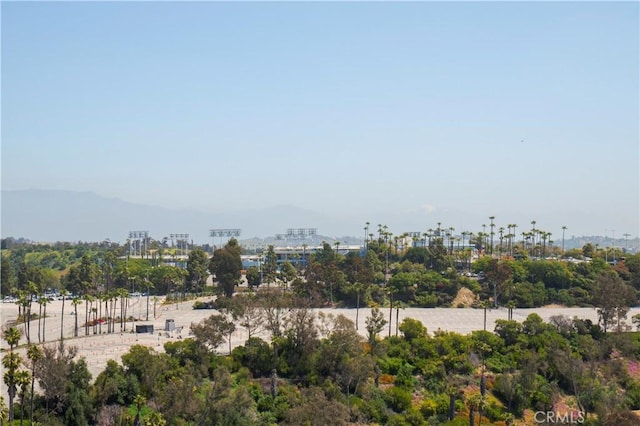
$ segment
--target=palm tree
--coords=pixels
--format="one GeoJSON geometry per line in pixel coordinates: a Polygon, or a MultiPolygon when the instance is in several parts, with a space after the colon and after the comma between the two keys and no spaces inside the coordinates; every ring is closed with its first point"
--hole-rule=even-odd
{"type": "MultiPolygon", "coordinates": [[[[562,252],[564,255],[565,248],[564,244],[565,238],[565,231],[568,229],[567,226],[562,226],[562,252]]],[[[626,233],[625,235],[627,235],[626,233]]]]}
{"type": "MultiPolygon", "coordinates": [[[[115,333],[116,319],[116,311],[118,303],[119,293],[118,289],[113,289],[111,292],[110,306],[111,314],[110,312],[111,328],[111,333],[115,333]]],[[[177,296],[176,299],[177,301],[177,296]]]]}
{"type": "MultiPolygon", "coordinates": [[[[108,330],[104,333],[109,333],[109,312],[110,314],[109,304],[111,297],[111,291],[104,291],[100,296],[100,310],[99,317],[104,319],[105,324],[108,330]],[[104,303],[104,307],[102,307],[102,303],[104,303]]],[[[100,328],[100,334],[102,334],[102,328],[100,328]]]]}
{"type": "MultiPolygon", "coordinates": [[[[96,298],[97,307],[97,314],[99,319],[102,319],[102,303],[104,300],[105,295],[104,293],[100,293],[96,298]]],[[[102,334],[102,321],[99,321],[98,328],[98,334],[102,334]]]]}
{"type": "Polygon", "coordinates": [[[27,353],[27,357],[31,362],[31,381],[30,404],[30,424],[33,424],[34,388],[36,363],[42,358],[43,354],[42,349],[38,346],[33,345],[28,348],[27,353]]]}
{"type": "MultiPolygon", "coordinates": [[[[306,270],[306,265],[308,265],[308,260],[306,257],[306,250],[308,246],[306,243],[303,243],[302,245],[303,249],[302,262],[303,265],[305,265],[305,272],[306,270]]],[[[262,283],[262,278],[260,282],[262,283]]]]}
{"type": "Polygon", "coordinates": [[[117,291],[120,298],[120,312],[121,322],[120,320],[121,326],[121,332],[126,330],[126,325],[127,317],[126,319],[127,312],[128,300],[128,293],[127,289],[119,288],[117,291]]]}
{"type": "Polygon", "coordinates": [[[495,216],[490,216],[489,218],[491,222],[490,223],[490,234],[491,240],[490,245],[490,254],[493,255],[493,245],[494,229],[495,225],[494,222],[495,216]]]}
{"type": "Polygon", "coordinates": [[[483,315],[483,330],[487,332],[487,312],[488,308],[489,310],[491,309],[491,305],[489,301],[487,300],[483,300],[480,305],[484,312],[483,315]]]}
{"type": "Polygon", "coordinates": [[[365,223],[364,232],[364,249],[366,252],[367,248],[367,237],[370,223],[368,222],[365,223]]]}
{"type": "Polygon", "coordinates": [[[9,399],[8,404],[9,409],[8,418],[9,422],[12,422],[14,418],[14,406],[13,402],[17,391],[16,374],[21,361],[20,356],[14,352],[14,348],[18,345],[21,336],[19,331],[16,327],[11,327],[5,331],[3,335],[4,339],[10,346],[10,353],[4,356],[2,360],[2,364],[5,371],[3,377],[4,381],[7,386],[7,390],[9,399]]]}
{"type": "Polygon", "coordinates": [[[516,232],[517,224],[511,224],[512,229],[511,236],[512,240],[511,241],[511,246],[510,251],[511,256],[514,256],[515,242],[516,236],[517,236],[516,232]]]}
{"type": "Polygon", "coordinates": [[[475,426],[475,413],[478,412],[480,416],[478,424],[481,424],[482,418],[482,412],[485,407],[486,403],[483,396],[479,393],[475,393],[467,397],[466,402],[469,409],[469,426],[475,426]]]}
{"type": "Polygon", "coordinates": [[[9,407],[8,419],[10,424],[14,419],[14,401],[17,391],[17,387],[18,383],[17,378],[18,371],[21,361],[20,356],[13,351],[3,357],[2,361],[2,365],[4,369],[4,373],[3,377],[4,381],[7,386],[7,391],[9,399],[8,403],[9,407]]]}
{"type": "Polygon", "coordinates": [[[463,385],[460,377],[452,375],[451,373],[448,373],[446,379],[446,386],[445,391],[449,398],[449,405],[448,416],[447,416],[450,421],[454,419],[455,415],[456,401],[457,398],[462,395],[461,387],[463,387],[463,385]]]}
{"type": "Polygon", "coordinates": [[[23,426],[24,414],[25,398],[26,392],[31,381],[31,374],[26,370],[18,370],[15,375],[15,381],[17,386],[20,390],[19,394],[20,396],[20,425],[23,426]]]}
{"type": "Polygon", "coordinates": [[[38,316],[38,342],[41,342],[41,329],[42,315],[42,311],[44,296],[42,293],[39,293],[38,296],[39,311],[38,316]]]}
{"type": "Polygon", "coordinates": [[[91,306],[93,302],[93,298],[92,296],[88,294],[84,294],[83,297],[85,304],[85,336],[89,335],[89,331],[90,325],[89,326],[91,306]]]}
{"type": "Polygon", "coordinates": [[[93,321],[92,319],[93,327],[93,333],[94,335],[97,334],[97,325],[98,321],[97,314],[97,308],[93,307],[91,308],[91,312],[93,315],[93,321]]]}
{"type": "Polygon", "coordinates": [[[506,306],[508,310],[508,320],[513,320],[513,311],[517,306],[516,302],[513,300],[509,300],[506,305],[506,306]]]}
{"type": "Polygon", "coordinates": [[[146,398],[143,396],[139,394],[135,396],[133,401],[136,407],[136,415],[134,421],[134,426],[139,426],[141,425],[140,418],[140,413],[141,409],[146,403],[146,398]]]}
{"type": "Polygon", "coordinates": [[[46,327],[47,307],[47,306],[51,301],[51,299],[47,297],[42,297],[39,301],[44,308],[42,322],[42,342],[46,341],[45,335],[46,327]]]}
{"type": "Polygon", "coordinates": [[[10,347],[10,351],[14,351],[12,350],[18,345],[20,338],[20,333],[18,329],[14,327],[11,327],[5,331],[3,336],[4,340],[8,343],[10,347]]]}
{"type": "Polygon", "coordinates": [[[389,293],[390,306],[389,317],[389,337],[391,337],[392,323],[393,303],[393,292],[392,288],[387,286],[387,289],[389,293]]]}
{"type": "Polygon", "coordinates": [[[27,326],[27,331],[26,335],[28,344],[30,341],[30,336],[31,338],[30,332],[31,314],[32,302],[37,296],[39,292],[37,284],[31,281],[29,281],[27,286],[28,290],[28,303],[27,326]]]}
{"type": "Polygon", "coordinates": [[[547,242],[550,247],[551,245],[551,239],[552,233],[550,232],[544,232],[543,230],[542,234],[543,242],[543,258],[547,257],[546,256],[546,250],[547,242]]]}
{"type": "Polygon", "coordinates": [[[449,244],[450,248],[449,253],[451,256],[453,253],[453,248],[454,234],[455,230],[454,227],[450,227],[447,234],[449,244]]]}
{"type": "Polygon", "coordinates": [[[22,291],[17,302],[20,307],[21,307],[24,330],[24,333],[28,343],[30,342],[29,333],[29,325],[30,321],[31,313],[30,314],[31,299],[30,295],[28,295],[22,291]]]}
{"type": "Polygon", "coordinates": [[[159,299],[157,296],[154,296],[153,299],[153,316],[155,320],[156,318],[156,306],[159,299]]]}
{"type": "Polygon", "coordinates": [[[482,243],[483,249],[487,249],[486,248],[488,244],[487,238],[488,234],[486,232],[486,224],[482,224],[483,232],[482,230],[483,241],[483,245],[482,243]]]}
{"type": "Polygon", "coordinates": [[[8,420],[8,409],[5,403],[4,404],[4,399],[1,395],[0,398],[0,425],[4,425],[8,420]]]}
{"type": "Polygon", "coordinates": [[[80,298],[76,296],[74,296],[71,303],[74,308],[74,322],[75,320],[74,327],[74,337],[78,337],[78,306],[81,302],[80,298]]]}
{"type": "Polygon", "coordinates": [[[61,324],[60,339],[60,343],[61,349],[63,346],[63,333],[64,329],[63,325],[64,319],[64,313],[65,301],[68,295],[69,294],[67,290],[63,289],[60,293],[62,298],[62,303],[61,324]]]}
{"type": "Polygon", "coordinates": [[[535,238],[538,231],[535,227],[536,223],[536,222],[534,219],[531,223],[532,227],[530,235],[531,235],[532,239],[531,248],[532,246],[532,256],[533,256],[536,243],[536,238],[535,238]]]}

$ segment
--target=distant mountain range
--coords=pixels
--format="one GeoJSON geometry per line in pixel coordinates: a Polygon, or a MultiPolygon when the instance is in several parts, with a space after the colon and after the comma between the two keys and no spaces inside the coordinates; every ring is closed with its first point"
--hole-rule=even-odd
{"type": "MultiPolygon", "coordinates": [[[[1,234],[3,238],[9,237],[22,238],[40,242],[71,241],[85,241],[90,242],[108,240],[122,242],[126,240],[130,231],[148,231],[151,238],[158,239],[174,234],[189,234],[189,239],[200,244],[213,241],[209,235],[209,229],[241,229],[240,239],[262,238],[286,233],[288,228],[315,228],[320,233],[331,235],[334,230],[347,229],[348,224],[312,211],[288,205],[281,205],[259,210],[248,210],[223,213],[209,213],[190,210],[177,210],[131,203],[113,198],[106,198],[91,192],[82,192],[51,190],[3,190],[1,202],[1,234]]],[[[348,240],[340,235],[334,235],[335,239],[348,240]]],[[[361,229],[361,224],[354,224],[352,229],[361,229]]]]}
{"type": "MultiPolygon", "coordinates": [[[[125,242],[130,231],[148,231],[151,238],[160,240],[173,234],[189,234],[189,239],[198,244],[210,243],[219,244],[223,241],[218,236],[214,242],[209,235],[209,229],[241,229],[240,241],[247,246],[259,246],[267,244],[293,245],[302,244],[301,240],[285,241],[275,239],[278,234],[285,234],[288,228],[316,229],[318,235],[305,241],[309,244],[339,241],[343,244],[360,244],[363,237],[358,234],[362,228],[362,223],[354,223],[290,205],[280,205],[262,209],[212,213],[190,210],[182,210],[131,203],[119,199],[102,197],[92,192],[83,192],[52,190],[1,190],[1,236],[25,239],[36,242],[77,241],[94,242],[109,240],[115,242],[125,242]]],[[[640,243],[638,237],[627,239],[596,236],[583,236],[570,238],[566,236],[565,249],[580,247],[587,243],[597,244],[601,247],[614,246],[638,251],[640,243]]],[[[410,227],[401,231],[419,229],[415,224],[411,227],[408,217],[400,222],[410,227]]],[[[377,232],[373,224],[370,232],[377,232]]],[[[557,236],[555,243],[561,245],[557,236]]]]}

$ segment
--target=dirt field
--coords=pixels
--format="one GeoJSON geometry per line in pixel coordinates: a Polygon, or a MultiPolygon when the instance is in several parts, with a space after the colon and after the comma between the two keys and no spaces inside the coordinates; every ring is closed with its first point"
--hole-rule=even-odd
{"type": "MultiPolygon", "coordinates": [[[[102,327],[103,334],[93,334],[93,328],[89,336],[85,336],[83,326],[79,327],[79,337],[73,338],[75,319],[70,301],[65,302],[64,326],[63,336],[66,343],[77,347],[79,356],[84,357],[94,378],[102,371],[109,359],[120,360],[121,355],[127,352],[132,345],[141,344],[162,352],[165,342],[188,337],[191,323],[196,323],[218,311],[212,310],[192,310],[193,301],[176,304],[156,306],[156,317],[153,316],[153,301],[149,306],[149,321],[145,321],[147,313],[147,302],[145,297],[131,299],[128,313],[141,320],[134,324],[154,325],[154,333],[137,334],[132,332],[132,323],[128,324],[126,333],[106,334],[106,326],[102,327]],[[167,318],[174,321],[176,329],[170,332],[164,331],[167,318]]],[[[391,322],[381,334],[383,336],[396,333],[396,314],[399,322],[408,317],[420,320],[431,333],[439,329],[466,334],[474,330],[482,330],[484,325],[484,313],[483,309],[459,308],[436,308],[430,309],[409,308],[392,311],[391,322]]],[[[514,319],[522,322],[531,312],[536,312],[547,322],[553,315],[563,315],[571,318],[576,317],[597,321],[597,312],[591,308],[576,308],[547,307],[535,309],[514,309],[514,319]]],[[[56,301],[47,306],[47,316],[43,330],[47,344],[58,344],[60,339],[62,308],[62,301],[56,301]]],[[[0,303],[0,314],[3,330],[17,318],[18,309],[15,303],[0,303]]],[[[496,319],[507,319],[507,310],[501,309],[487,311],[487,330],[493,330],[496,319]]],[[[336,315],[341,314],[356,322],[356,309],[319,309],[315,311],[336,315]]],[[[239,328],[232,336],[232,347],[243,344],[247,338],[245,330],[239,328]]],[[[370,313],[370,309],[360,309],[358,317],[358,328],[360,333],[365,335],[365,319],[370,313]]],[[[37,342],[38,320],[31,322],[32,341],[37,342]]],[[[83,304],[78,307],[79,324],[83,323],[85,308],[83,304]]],[[[640,312],[640,308],[634,308],[628,313],[629,323],[632,315],[640,312]]],[[[385,318],[389,322],[389,308],[382,308],[385,318]]],[[[228,353],[228,345],[224,344],[219,349],[221,353],[228,353]]],[[[0,347],[4,350],[9,349],[4,339],[0,347]]],[[[23,335],[20,351],[24,351],[25,340],[23,335]]],[[[24,324],[18,327],[24,333],[24,324]]],[[[268,340],[269,336],[263,334],[262,337],[268,340]]]]}

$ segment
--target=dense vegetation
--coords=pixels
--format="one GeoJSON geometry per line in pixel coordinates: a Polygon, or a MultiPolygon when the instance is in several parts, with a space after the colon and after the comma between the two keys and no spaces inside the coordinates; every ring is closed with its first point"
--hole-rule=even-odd
{"type": "Polygon", "coordinates": [[[278,264],[272,247],[265,251],[261,271],[250,267],[245,276],[248,287],[241,287],[241,248],[234,239],[209,257],[204,249],[193,248],[184,267],[163,264],[171,250],[158,243],[147,258],[128,257],[125,248],[113,243],[39,245],[2,243],[2,295],[17,295],[21,323],[2,332],[11,349],[3,355],[4,381],[9,391],[2,416],[13,419],[31,419],[45,425],[122,424],[228,425],[247,424],[470,424],[474,421],[532,424],[536,412],[577,413],[593,424],[637,424],[629,410],[640,409],[640,339],[627,322],[628,307],[636,305],[640,283],[640,256],[591,246],[563,253],[542,238],[537,245],[506,240],[498,248],[484,238],[474,240],[479,258],[472,262],[471,249],[456,249],[454,242],[440,236],[410,243],[381,232],[379,238],[367,240],[366,252],[343,254],[327,243],[304,263],[289,261],[278,264]],[[134,290],[175,300],[213,292],[219,294],[213,305],[219,312],[192,327],[193,338],[167,343],[162,353],[137,345],[97,377],[91,378],[84,360],[77,358],[69,335],[56,346],[36,345],[59,337],[31,334],[29,319],[45,320],[49,294],[70,294],[69,309],[75,309],[74,337],[81,332],[115,333],[126,328],[128,294],[134,290]],[[450,307],[463,286],[475,294],[474,306],[534,307],[550,303],[597,307],[600,323],[558,316],[546,324],[534,313],[522,323],[499,319],[495,329],[464,335],[437,332],[429,335],[420,322],[405,318],[395,336],[378,337],[386,322],[377,306],[450,307]],[[366,338],[361,338],[353,322],[343,317],[317,317],[309,308],[321,306],[367,307],[366,338]],[[243,347],[223,348],[236,327],[244,328],[249,336],[243,347]],[[14,351],[24,334],[28,346],[25,358],[14,351]],[[213,274],[216,286],[206,285],[213,274]]]}
{"type": "MultiPolygon", "coordinates": [[[[345,307],[397,305],[407,307],[449,307],[462,287],[470,289],[477,297],[477,305],[490,298],[495,305],[508,305],[524,308],[556,303],[568,306],[593,306],[597,304],[597,277],[612,272],[616,280],[638,292],[640,288],[640,254],[630,255],[614,248],[601,249],[588,244],[581,250],[574,249],[563,253],[555,246],[544,246],[544,257],[524,244],[506,245],[492,254],[485,249],[481,240],[474,251],[480,258],[472,258],[472,249],[457,248],[444,238],[431,238],[421,244],[408,244],[381,234],[381,238],[368,241],[365,254],[352,252],[344,255],[327,243],[305,263],[289,260],[277,264],[273,247],[265,251],[261,270],[251,266],[246,272],[246,280],[250,287],[278,285],[290,289],[313,306],[341,306],[345,307]]],[[[79,297],[104,297],[120,289],[174,296],[217,291],[228,297],[236,292],[240,281],[240,256],[242,249],[234,239],[225,247],[218,249],[212,259],[200,248],[192,249],[185,267],[169,266],[162,261],[173,252],[159,242],[152,242],[150,253],[146,258],[127,257],[126,246],[110,243],[72,245],[67,243],[48,245],[17,244],[9,245],[3,240],[3,246],[11,246],[2,253],[2,295],[44,294],[47,290],[63,289],[79,297]],[[207,279],[212,273],[218,285],[214,288],[206,286],[207,279]]]]}
{"type": "MultiPolygon", "coordinates": [[[[477,331],[467,335],[439,332],[430,337],[420,322],[407,318],[400,325],[398,335],[380,339],[378,334],[386,322],[374,307],[366,319],[367,338],[359,336],[352,321],[341,316],[316,318],[309,309],[296,307],[290,296],[271,290],[260,310],[264,326],[269,330],[270,342],[254,336],[227,355],[217,355],[214,349],[224,344],[232,321],[247,313],[228,306],[193,329],[195,337],[166,343],[162,354],[144,346],[133,346],[119,363],[110,360],[105,370],[92,382],[84,360],[75,359],[72,343],[52,347],[32,345],[24,361],[11,352],[5,356],[6,378],[13,413],[9,414],[5,406],[4,417],[32,418],[45,425],[125,424],[176,425],[308,424],[313,425],[379,424],[416,425],[441,424],[469,424],[482,418],[483,424],[532,423],[536,412],[582,413],[588,424],[638,424],[629,410],[640,408],[640,379],[638,372],[640,341],[637,333],[604,333],[600,327],[583,320],[558,317],[546,324],[534,313],[523,322],[499,320],[495,332],[477,331]],[[41,391],[32,394],[32,379],[37,380],[41,391]]],[[[17,329],[4,332],[9,343],[17,329]]]]}

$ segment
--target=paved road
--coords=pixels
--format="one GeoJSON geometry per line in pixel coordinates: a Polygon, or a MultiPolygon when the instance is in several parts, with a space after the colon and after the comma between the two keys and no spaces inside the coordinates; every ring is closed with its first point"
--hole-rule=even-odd
{"type": "MultiPolygon", "coordinates": [[[[79,331],[80,337],[73,339],[74,319],[70,302],[65,302],[64,337],[68,344],[76,346],[80,357],[85,357],[90,371],[94,378],[105,368],[107,360],[112,359],[120,360],[120,356],[128,351],[130,345],[141,344],[163,352],[163,344],[168,341],[188,337],[190,324],[198,322],[216,312],[211,310],[192,310],[193,301],[168,305],[157,305],[155,319],[153,315],[153,302],[150,303],[149,321],[143,321],[146,317],[146,298],[132,298],[128,313],[142,320],[137,324],[152,324],[155,330],[153,334],[136,334],[131,332],[132,324],[128,325],[127,332],[111,334],[94,334],[84,337],[84,328],[80,327],[79,331]],[[176,330],[169,333],[163,331],[166,319],[174,319],[176,330]]],[[[464,334],[483,329],[484,311],[480,309],[435,308],[431,309],[408,308],[399,310],[399,322],[406,318],[413,318],[422,322],[431,334],[438,329],[464,334]]],[[[535,312],[547,322],[552,316],[561,315],[597,321],[597,312],[591,308],[537,308],[535,309],[514,309],[514,320],[523,321],[531,313],[535,312]]],[[[44,332],[47,342],[58,342],[60,338],[62,302],[56,301],[47,306],[47,317],[44,332]]],[[[3,327],[16,318],[18,312],[17,305],[10,303],[0,303],[0,315],[3,327]]],[[[487,330],[493,330],[496,319],[507,319],[507,309],[487,310],[487,330]]],[[[335,315],[342,314],[355,322],[356,309],[317,309],[315,311],[335,315]]],[[[232,335],[232,347],[243,344],[247,337],[246,332],[241,328],[232,335]]],[[[365,336],[365,319],[370,313],[370,309],[359,309],[359,332],[365,336]]],[[[37,320],[31,323],[32,341],[38,342],[37,333],[38,324],[37,320]]],[[[395,335],[396,325],[396,309],[392,314],[391,333],[395,335]]],[[[78,310],[80,324],[84,319],[84,305],[79,305],[78,310]]],[[[628,315],[629,321],[632,315],[640,313],[640,308],[632,308],[628,315]]],[[[389,309],[381,308],[386,320],[389,321],[389,309]]],[[[389,323],[380,335],[385,336],[389,334],[389,323]]],[[[222,353],[229,351],[226,344],[219,348],[222,353]]],[[[0,347],[7,350],[9,345],[3,340],[0,347]]],[[[3,395],[6,391],[2,382],[1,386],[3,395]]],[[[27,343],[23,336],[21,344],[27,343]]]]}

